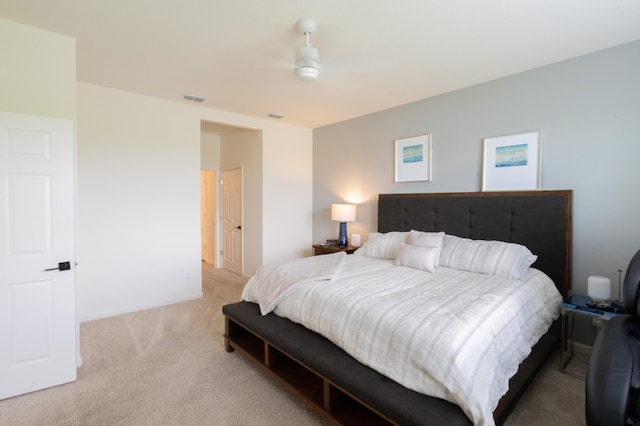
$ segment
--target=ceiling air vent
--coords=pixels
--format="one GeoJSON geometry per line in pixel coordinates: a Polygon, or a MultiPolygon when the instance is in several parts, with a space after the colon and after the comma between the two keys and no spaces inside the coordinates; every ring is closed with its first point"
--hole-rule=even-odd
{"type": "Polygon", "coordinates": [[[201,103],[201,102],[205,101],[205,98],[187,94],[182,97],[186,100],[197,102],[201,103]]]}

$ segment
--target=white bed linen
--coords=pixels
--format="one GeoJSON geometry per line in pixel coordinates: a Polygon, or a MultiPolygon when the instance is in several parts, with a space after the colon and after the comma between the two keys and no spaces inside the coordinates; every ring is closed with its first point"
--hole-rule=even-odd
{"type": "Polygon", "coordinates": [[[280,302],[286,296],[297,288],[315,282],[335,279],[339,272],[347,256],[344,251],[330,254],[297,259],[263,266],[256,272],[256,280],[262,284],[256,287],[256,298],[259,303],[262,316],[270,313],[280,302]]]}
{"type": "MultiPolygon", "coordinates": [[[[313,283],[297,288],[278,304],[274,312],[323,335],[342,348],[357,360],[410,389],[448,400],[460,406],[470,419],[478,426],[494,425],[493,413],[501,397],[508,389],[508,382],[535,344],[559,315],[561,297],[550,278],[532,267],[523,281],[440,267],[433,273],[393,265],[393,261],[359,256],[348,256],[335,280],[313,283]]],[[[243,300],[258,303],[254,288],[260,283],[253,277],[243,290],[243,300]]]]}

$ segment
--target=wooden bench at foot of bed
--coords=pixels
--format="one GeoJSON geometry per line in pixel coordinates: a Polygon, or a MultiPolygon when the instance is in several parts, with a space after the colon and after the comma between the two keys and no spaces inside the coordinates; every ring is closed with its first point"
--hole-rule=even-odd
{"type": "MultiPolygon", "coordinates": [[[[222,306],[225,317],[225,347],[228,352],[236,350],[304,403],[312,410],[330,424],[405,425],[471,425],[470,421],[457,405],[410,390],[358,362],[324,337],[288,320],[271,313],[265,316],[260,314],[258,305],[250,302],[239,302],[222,306]]],[[[518,373],[510,382],[510,391],[501,401],[495,414],[498,424],[503,422],[518,398],[541,365],[542,361],[557,344],[557,333],[548,333],[533,350],[539,356],[531,357],[522,364],[518,373]]]]}

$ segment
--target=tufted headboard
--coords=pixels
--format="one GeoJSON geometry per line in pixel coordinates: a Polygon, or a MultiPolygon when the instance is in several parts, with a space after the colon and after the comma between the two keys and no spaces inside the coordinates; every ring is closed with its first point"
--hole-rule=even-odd
{"type": "Polygon", "coordinates": [[[533,267],[545,272],[555,283],[562,295],[566,297],[571,286],[572,258],[572,190],[553,190],[545,191],[446,193],[388,194],[380,194],[378,202],[378,232],[415,230],[433,232],[443,231],[448,234],[466,238],[485,240],[497,240],[517,243],[527,246],[538,258],[533,267]]]}

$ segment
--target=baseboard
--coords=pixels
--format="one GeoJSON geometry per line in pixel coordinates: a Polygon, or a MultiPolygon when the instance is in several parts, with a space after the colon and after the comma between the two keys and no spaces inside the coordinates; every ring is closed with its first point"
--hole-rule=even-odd
{"type": "Polygon", "coordinates": [[[164,306],[187,301],[199,299],[203,297],[202,291],[201,291],[194,294],[186,296],[180,298],[157,301],[151,303],[126,307],[125,308],[101,312],[78,319],[81,323],[115,316],[164,306]]]}

